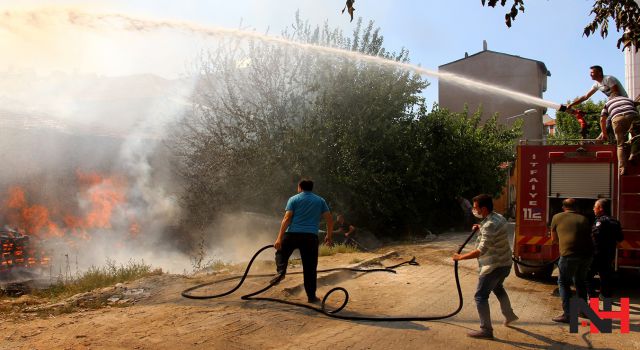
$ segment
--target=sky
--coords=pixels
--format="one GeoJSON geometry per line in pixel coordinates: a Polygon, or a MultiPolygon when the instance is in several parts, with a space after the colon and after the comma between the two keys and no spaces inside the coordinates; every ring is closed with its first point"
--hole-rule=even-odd
{"type": "MultiPolygon", "coordinates": [[[[624,82],[624,54],[615,46],[618,35],[612,23],[609,38],[603,39],[599,36],[583,37],[583,28],[589,22],[592,0],[525,0],[526,10],[518,15],[510,29],[504,23],[506,8],[483,7],[480,0],[459,2],[426,0],[371,0],[355,2],[355,15],[366,21],[373,20],[385,38],[385,46],[389,51],[409,50],[411,63],[431,69],[482,50],[484,39],[488,44],[488,49],[544,62],[551,73],[543,99],[560,104],[583,94],[590,89],[589,66],[596,64],[603,66],[606,74],[614,75],[624,82]]],[[[169,79],[185,75],[198,52],[207,47],[207,39],[194,37],[162,30],[143,34],[116,32],[70,33],[68,29],[40,31],[26,27],[18,33],[0,29],[0,71],[32,71],[42,75],[57,71],[95,74],[101,76],[117,76],[133,74],[155,74],[169,79]]],[[[329,23],[330,27],[339,27],[348,35],[355,27],[355,22],[350,22],[347,14],[339,13],[345,2],[341,0],[239,0],[229,1],[207,0],[89,0],[81,1],[10,0],[0,2],[0,11],[37,10],[54,7],[71,7],[93,12],[120,13],[143,18],[188,21],[199,25],[238,28],[276,35],[293,22],[295,12],[299,10],[301,17],[315,24],[329,23]]],[[[424,93],[429,105],[437,101],[437,79],[426,77],[432,84],[424,93]]],[[[602,100],[604,96],[594,95],[595,101],[602,100]]]]}

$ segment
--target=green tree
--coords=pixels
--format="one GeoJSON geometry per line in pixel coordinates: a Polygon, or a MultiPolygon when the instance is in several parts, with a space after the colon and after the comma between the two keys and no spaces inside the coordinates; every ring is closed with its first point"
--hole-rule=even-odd
{"type": "MultiPolygon", "coordinates": [[[[600,34],[603,38],[607,36],[609,32],[609,20],[612,18],[616,26],[616,30],[622,33],[617,43],[618,48],[625,48],[631,45],[635,46],[637,51],[640,47],[640,6],[637,0],[595,0],[591,13],[594,17],[591,21],[584,29],[584,35],[588,36],[595,33],[599,30],[600,34]]],[[[481,0],[483,6],[487,5],[493,7],[499,3],[502,7],[510,3],[511,7],[505,15],[506,26],[511,27],[512,22],[516,17],[519,12],[525,12],[524,0],[481,0]]]]}
{"type": "MultiPolygon", "coordinates": [[[[580,126],[574,114],[558,111],[556,114],[556,130],[554,135],[549,138],[549,140],[555,143],[562,143],[568,140],[574,140],[581,139],[580,126]]],[[[600,121],[600,115],[604,105],[604,101],[597,103],[589,100],[575,107],[574,108],[583,112],[588,125],[588,139],[594,139],[598,137],[601,132],[600,121]]]]}
{"type": "MultiPolygon", "coordinates": [[[[498,165],[513,158],[513,143],[518,131],[498,126],[494,119],[480,127],[479,115],[455,114],[436,108],[428,112],[421,93],[429,84],[421,77],[406,71],[332,55],[322,55],[288,46],[279,46],[272,43],[231,38],[209,52],[198,67],[200,74],[193,98],[193,110],[177,127],[173,147],[179,162],[176,166],[185,183],[184,205],[188,210],[187,224],[206,225],[218,212],[245,210],[281,215],[285,201],[294,191],[296,182],[303,176],[311,177],[316,183],[317,192],[327,199],[334,210],[344,212],[358,225],[392,236],[450,224],[457,208],[454,199],[457,194],[498,193],[506,174],[498,165]]],[[[407,51],[390,52],[383,48],[383,37],[371,21],[364,27],[359,19],[351,37],[326,26],[314,27],[296,17],[296,22],[283,36],[300,42],[337,47],[401,62],[409,61],[407,51]]]]}

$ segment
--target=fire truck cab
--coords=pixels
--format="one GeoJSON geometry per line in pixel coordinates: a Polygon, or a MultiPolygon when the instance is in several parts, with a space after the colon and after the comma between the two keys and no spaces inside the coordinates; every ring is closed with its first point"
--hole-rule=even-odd
{"type": "Polygon", "coordinates": [[[592,209],[595,201],[600,198],[609,198],[612,204],[612,215],[619,219],[623,228],[624,240],[618,245],[615,263],[615,269],[630,268],[640,269],[640,166],[627,166],[627,174],[623,176],[618,175],[616,149],[615,145],[604,145],[584,140],[572,144],[558,145],[530,144],[523,140],[517,147],[516,179],[516,222],[514,242],[514,254],[516,259],[524,264],[514,264],[515,273],[519,277],[534,275],[538,277],[550,277],[555,265],[551,263],[559,257],[558,245],[552,242],[549,228],[552,216],[562,211],[562,201],[567,198],[576,198],[578,211],[593,220],[594,216],[592,209]]]}

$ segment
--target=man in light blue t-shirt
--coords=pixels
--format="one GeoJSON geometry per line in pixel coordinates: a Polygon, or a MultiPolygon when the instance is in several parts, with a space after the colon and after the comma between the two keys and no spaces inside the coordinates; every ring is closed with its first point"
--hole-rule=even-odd
{"type": "Polygon", "coordinates": [[[299,249],[303,266],[304,286],[309,302],[314,303],[320,301],[316,295],[318,252],[318,234],[320,219],[324,218],[327,224],[327,232],[325,243],[331,245],[333,230],[333,219],[329,208],[324,199],[313,193],[313,181],[304,179],[298,183],[298,194],[290,197],[285,208],[285,212],[278,235],[274,245],[277,250],[275,256],[277,272],[277,276],[272,279],[271,284],[278,284],[285,276],[289,258],[295,249],[299,249]]]}

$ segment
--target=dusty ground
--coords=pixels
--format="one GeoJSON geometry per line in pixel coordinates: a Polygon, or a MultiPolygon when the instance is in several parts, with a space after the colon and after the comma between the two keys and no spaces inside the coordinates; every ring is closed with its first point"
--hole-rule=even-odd
{"type": "MultiPolygon", "coordinates": [[[[585,326],[576,334],[570,334],[568,325],[554,323],[549,320],[560,312],[560,300],[552,294],[555,284],[519,279],[512,275],[507,279],[506,286],[520,321],[512,328],[504,328],[496,299],[492,298],[495,341],[472,340],[465,337],[465,333],[479,326],[473,299],[477,277],[475,260],[461,264],[460,275],[465,302],[462,312],[444,321],[430,322],[357,322],[332,319],[310,310],[260,301],[241,301],[239,295],[258,289],[267,282],[266,278],[253,278],[235,294],[215,300],[192,300],[181,297],[180,292],[188,287],[228,276],[231,272],[216,275],[192,277],[173,275],[154,276],[128,284],[96,291],[94,296],[115,295],[113,306],[96,309],[72,308],[73,312],[56,315],[55,308],[33,304],[30,309],[41,308],[39,312],[22,312],[5,304],[0,315],[0,349],[231,349],[301,349],[422,349],[511,348],[534,349],[640,349],[640,294],[635,283],[619,293],[632,298],[631,333],[622,335],[614,325],[614,334],[590,334],[585,326]]],[[[382,264],[391,265],[415,255],[422,265],[399,267],[396,274],[387,273],[353,274],[340,281],[332,280],[319,284],[319,296],[338,284],[350,292],[350,302],[342,314],[377,316],[429,316],[449,313],[458,307],[450,255],[463,240],[462,235],[451,235],[429,243],[385,247],[376,254],[361,253],[320,258],[320,268],[344,266],[380,255],[390,250],[398,251],[399,257],[384,260],[382,264]]],[[[264,295],[303,302],[305,297],[297,292],[302,279],[300,275],[292,275],[264,295]]],[[[234,282],[225,283],[198,291],[203,294],[212,294],[232,288],[234,282]]]]}

